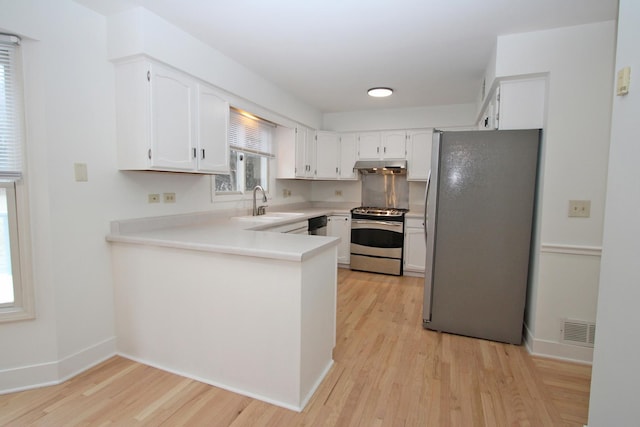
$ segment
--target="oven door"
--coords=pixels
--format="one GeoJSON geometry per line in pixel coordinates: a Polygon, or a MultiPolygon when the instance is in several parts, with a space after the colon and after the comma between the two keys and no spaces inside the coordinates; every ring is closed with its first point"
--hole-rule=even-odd
{"type": "Polygon", "coordinates": [[[351,226],[351,260],[350,269],[397,275],[402,275],[402,263],[404,232],[404,221],[392,221],[384,219],[371,219],[353,218],[351,226]]]}

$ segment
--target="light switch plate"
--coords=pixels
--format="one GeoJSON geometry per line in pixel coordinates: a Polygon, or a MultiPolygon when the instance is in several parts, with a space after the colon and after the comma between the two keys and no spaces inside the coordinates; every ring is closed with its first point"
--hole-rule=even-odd
{"type": "Polygon", "coordinates": [[[590,218],[590,208],[591,200],[569,200],[569,209],[568,216],[573,217],[590,218]]]}
{"type": "Polygon", "coordinates": [[[74,171],[75,181],[78,182],[87,182],[88,180],[87,164],[85,163],[74,163],[74,171]]]}
{"type": "Polygon", "coordinates": [[[629,90],[630,82],[630,67],[628,66],[619,70],[617,75],[616,94],[620,96],[628,94],[629,90]]]}

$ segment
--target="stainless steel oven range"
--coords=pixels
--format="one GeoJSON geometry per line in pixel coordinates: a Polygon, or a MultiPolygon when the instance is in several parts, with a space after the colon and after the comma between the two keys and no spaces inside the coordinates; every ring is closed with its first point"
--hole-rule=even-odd
{"type": "Polygon", "coordinates": [[[367,207],[358,207],[351,210],[352,219],[351,224],[350,268],[356,270],[380,273],[399,276],[403,274],[403,258],[404,228],[406,209],[367,207]]]}

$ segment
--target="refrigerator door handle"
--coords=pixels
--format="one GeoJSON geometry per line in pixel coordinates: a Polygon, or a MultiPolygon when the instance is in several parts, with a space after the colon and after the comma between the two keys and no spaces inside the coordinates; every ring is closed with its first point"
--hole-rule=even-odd
{"type": "Polygon", "coordinates": [[[428,200],[431,182],[431,168],[428,173],[426,188],[425,193],[425,201],[424,216],[423,220],[425,233],[424,235],[425,237],[425,241],[427,240],[428,220],[427,210],[428,206],[428,200]]]}
{"type": "MultiPolygon", "coordinates": [[[[423,325],[425,325],[431,321],[432,303],[432,297],[433,289],[431,280],[427,276],[430,272],[431,268],[429,268],[429,261],[427,258],[425,266],[425,286],[423,300],[423,325]]],[[[428,173],[425,195],[424,224],[424,232],[425,244],[429,247],[429,234],[428,213],[429,197],[431,182],[431,176],[432,170],[430,169],[428,173]]],[[[428,257],[428,250],[427,255],[428,257]]]]}

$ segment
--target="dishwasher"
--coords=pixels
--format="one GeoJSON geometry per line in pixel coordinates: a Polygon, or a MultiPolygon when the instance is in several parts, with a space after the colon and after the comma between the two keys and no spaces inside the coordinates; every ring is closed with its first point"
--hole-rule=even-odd
{"type": "Polygon", "coordinates": [[[309,218],[308,223],[308,235],[316,235],[327,236],[327,218],[326,214],[321,216],[309,218]]]}

